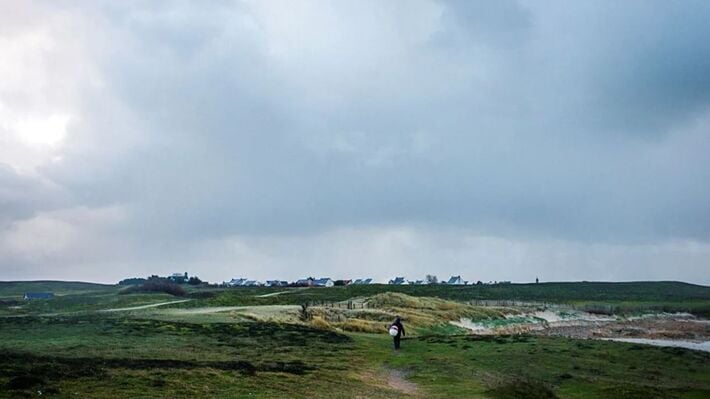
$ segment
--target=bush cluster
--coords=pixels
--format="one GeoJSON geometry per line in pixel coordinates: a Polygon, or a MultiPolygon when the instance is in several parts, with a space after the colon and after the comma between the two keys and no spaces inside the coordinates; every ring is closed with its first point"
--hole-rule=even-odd
{"type": "Polygon", "coordinates": [[[155,292],[166,293],[175,296],[184,296],[188,294],[185,289],[179,285],[166,279],[150,279],[140,285],[132,286],[120,292],[124,294],[143,292],[155,292]]]}

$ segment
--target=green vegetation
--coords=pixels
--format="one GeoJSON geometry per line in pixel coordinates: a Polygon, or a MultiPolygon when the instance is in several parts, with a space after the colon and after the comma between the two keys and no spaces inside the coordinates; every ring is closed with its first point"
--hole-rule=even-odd
{"type": "MultiPolygon", "coordinates": [[[[115,389],[124,397],[144,396],[147,388],[159,396],[172,389],[162,390],[166,385],[176,389],[174,395],[191,398],[203,392],[204,386],[213,384],[212,374],[223,380],[223,386],[213,385],[214,392],[229,395],[251,389],[265,376],[267,380],[285,376],[310,375],[305,379],[316,378],[312,374],[320,370],[324,373],[346,370],[347,356],[340,353],[353,350],[352,339],[344,335],[299,325],[283,325],[272,323],[199,324],[96,316],[0,318],[0,334],[4,356],[0,362],[0,385],[9,388],[0,397],[32,396],[38,390],[62,396],[81,391],[83,397],[116,397],[115,389]]],[[[274,397],[275,391],[266,386],[256,397],[274,397]]]]}
{"type": "Polygon", "coordinates": [[[118,287],[77,283],[42,282],[38,283],[0,283],[0,296],[5,300],[0,305],[0,398],[56,397],[129,398],[135,397],[334,398],[695,398],[710,397],[710,353],[605,341],[526,336],[473,336],[446,322],[463,317],[494,323],[515,310],[473,306],[462,301],[484,296],[490,299],[541,300],[522,295],[538,288],[551,298],[578,304],[643,307],[655,302],[661,305],[695,303],[694,310],[708,306],[707,288],[676,283],[633,283],[637,292],[624,294],[614,285],[579,283],[579,294],[573,296],[574,284],[485,287],[399,287],[377,286],[300,289],[188,289],[188,302],[153,308],[105,312],[101,310],[174,302],[176,297],[162,293],[119,294],[118,287]],[[395,313],[403,317],[409,333],[397,354],[385,329],[395,313]],[[301,302],[351,301],[356,306],[310,307],[311,319],[300,320],[301,302]],[[53,300],[19,301],[24,291],[50,291],[58,294],[53,300]],[[587,285],[609,288],[603,296],[587,289],[587,285]],[[662,292],[669,284],[681,290],[670,294],[662,292]],[[522,296],[504,298],[506,289],[522,296]]]}
{"type": "Polygon", "coordinates": [[[116,295],[117,291],[112,292],[88,293],[58,296],[50,300],[34,300],[28,301],[16,300],[6,303],[12,306],[4,306],[0,307],[0,315],[52,314],[57,313],[78,312],[82,312],[116,308],[120,308],[165,302],[176,299],[172,296],[167,294],[144,294],[116,295]]]}
{"type": "Polygon", "coordinates": [[[308,300],[339,301],[351,298],[371,296],[383,292],[398,292],[413,296],[425,296],[462,301],[477,300],[520,300],[568,303],[579,301],[599,301],[673,302],[710,299],[710,287],[677,282],[640,282],[618,283],[592,282],[572,282],[566,283],[517,284],[452,286],[440,284],[434,285],[352,285],[343,287],[294,289],[259,287],[248,287],[226,290],[224,294],[249,297],[276,291],[289,291],[288,295],[279,295],[260,299],[269,301],[308,300]]]}
{"type": "MultiPolygon", "coordinates": [[[[432,297],[463,302],[481,300],[530,301],[569,304],[584,310],[598,311],[602,313],[612,312],[631,313],[648,311],[687,312],[710,318],[710,287],[677,282],[639,282],[617,283],[593,282],[574,282],[568,283],[513,284],[458,286],[428,285],[395,286],[389,285],[353,285],[342,287],[323,288],[243,287],[230,289],[183,286],[193,300],[180,306],[200,307],[205,306],[290,305],[298,305],[309,302],[313,303],[346,301],[355,298],[364,298],[387,292],[400,293],[417,297],[432,297]]],[[[24,292],[53,292],[58,296],[73,295],[100,296],[106,294],[103,300],[127,287],[75,282],[42,282],[0,282],[0,299],[12,299],[19,300],[24,292]]]]}
{"type": "Polygon", "coordinates": [[[362,337],[363,347],[372,348],[368,356],[378,358],[390,367],[407,370],[411,380],[428,389],[426,397],[437,398],[486,396],[496,398],[545,398],[554,397],[577,398],[629,398],[703,397],[710,394],[710,354],[676,348],[665,348],[600,341],[520,336],[430,336],[404,340],[403,345],[407,349],[398,356],[390,356],[379,348],[376,338],[362,337]]]}
{"type": "Polygon", "coordinates": [[[353,285],[344,287],[320,288],[287,288],[250,287],[210,291],[209,297],[203,297],[201,302],[193,302],[186,306],[221,306],[299,304],[306,302],[333,302],[373,296],[380,293],[393,292],[419,297],[434,297],[456,301],[499,300],[532,301],[575,305],[582,309],[630,313],[649,311],[686,312],[710,318],[710,287],[677,282],[632,282],[626,283],[576,282],[570,283],[513,284],[460,286],[434,285],[407,285],[403,286],[383,285],[353,285]],[[282,294],[270,296],[263,296],[272,293],[286,291],[282,294]]]}
{"type": "Polygon", "coordinates": [[[619,397],[699,397],[710,394],[710,354],[673,348],[663,348],[610,342],[528,337],[490,337],[430,335],[404,340],[401,353],[393,353],[389,337],[383,334],[344,334],[297,325],[259,322],[199,324],[101,316],[73,316],[69,317],[0,318],[0,340],[4,356],[0,360],[0,398],[35,397],[38,390],[51,397],[198,397],[273,397],[287,394],[295,398],[330,398],[363,396],[377,398],[408,397],[387,385],[387,369],[403,370],[421,391],[410,397],[447,398],[567,397],[572,398],[619,397]]]}
{"type": "Polygon", "coordinates": [[[119,289],[117,286],[82,282],[50,281],[34,281],[4,282],[0,281],[0,298],[13,298],[20,299],[25,292],[52,292],[56,295],[110,292],[114,293],[119,289]]]}
{"type": "Polygon", "coordinates": [[[163,293],[175,296],[183,296],[187,295],[187,291],[180,285],[166,279],[149,279],[145,282],[138,285],[132,285],[129,287],[120,291],[120,294],[126,294],[146,292],[150,292],[163,293]]]}

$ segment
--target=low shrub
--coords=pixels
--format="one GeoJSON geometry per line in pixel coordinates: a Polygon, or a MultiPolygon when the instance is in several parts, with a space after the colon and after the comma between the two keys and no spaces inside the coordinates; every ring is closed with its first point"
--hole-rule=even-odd
{"type": "Polygon", "coordinates": [[[140,285],[131,286],[121,291],[120,294],[128,294],[145,292],[166,293],[175,296],[185,296],[187,293],[184,288],[177,284],[165,279],[150,279],[140,285]]]}
{"type": "Polygon", "coordinates": [[[8,388],[15,390],[28,389],[44,384],[45,380],[37,376],[31,375],[21,375],[11,378],[7,385],[8,388]]]}

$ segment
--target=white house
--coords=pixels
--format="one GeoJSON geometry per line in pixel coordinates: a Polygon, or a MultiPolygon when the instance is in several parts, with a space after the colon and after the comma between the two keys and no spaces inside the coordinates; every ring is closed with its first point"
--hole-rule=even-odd
{"type": "Polygon", "coordinates": [[[334,282],[332,279],[328,278],[322,278],[314,280],[313,284],[314,286],[325,287],[332,287],[334,286],[334,282]]]}
{"type": "Polygon", "coordinates": [[[228,286],[231,287],[243,286],[244,284],[247,280],[244,278],[241,278],[237,279],[232,279],[224,284],[228,286]]]}
{"type": "Polygon", "coordinates": [[[462,280],[461,276],[452,276],[446,283],[446,284],[451,285],[465,285],[467,282],[463,280],[462,280]]]}

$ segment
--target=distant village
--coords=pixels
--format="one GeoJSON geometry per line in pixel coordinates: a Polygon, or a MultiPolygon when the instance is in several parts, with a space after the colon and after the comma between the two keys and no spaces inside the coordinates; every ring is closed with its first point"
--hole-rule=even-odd
{"type": "MultiPolygon", "coordinates": [[[[154,275],[147,278],[131,278],[120,281],[118,285],[128,285],[141,284],[149,280],[154,279],[167,280],[179,284],[202,285],[225,287],[325,287],[359,285],[382,284],[373,280],[373,278],[347,279],[340,279],[336,280],[326,277],[317,278],[309,277],[293,281],[279,280],[270,280],[262,281],[254,279],[244,278],[234,278],[228,281],[225,281],[220,284],[210,284],[202,281],[196,276],[191,276],[186,272],[182,273],[174,273],[168,276],[163,277],[154,275]]],[[[465,280],[460,276],[452,276],[447,280],[440,280],[434,275],[427,275],[425,279],[417,280],[409,280],[402,276],[395,277],[386,283],[390,285],[423,285],[434,284],[457,285],[510,284],[510,281],[491,281],[487,282],[477,281],[474,283],[465,280]]]]}
{"type": "MultiPolygon", "coordinates": [[[[186,291],[178,286],[184,284],[198,286],[219,288],[260,287],[324,287],[381,284],[372,278],[348,279],[335,280],[327,277],[321,278],[308,277],[289,282],[285,280],[270,280],[262,281],[246,278],[236,278],[217,284],[210,283],[203,281],[197,276],[190,276],[186,271],[165,276],[152,275],[146,278],[138,277],[127,278],[120,281],[117,285],[137,287],[149,285],[157,291],[172,293],[178,295],[184,295],[186,291]]],[[[461,286],[470,285],[492,285],[511,284],[511,281],[491,281],[487,282],[477,281],[473,283],[463,279],[460,275],[451,277],[447,280],[440,281],[435,275],[428,275],[422,280],[409,280],[402,276],[394,277],[385,284],[392,285],[427,285],[436,284],[461,286]]],[[[28,292],[23,295],[23,300],[51,299],[55,297],[53,292],[28,292]]],[[[540,282],[536,277],[535,283],[540,282]]]]}

